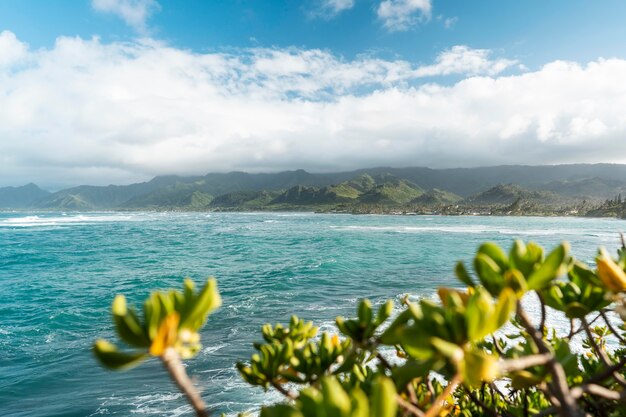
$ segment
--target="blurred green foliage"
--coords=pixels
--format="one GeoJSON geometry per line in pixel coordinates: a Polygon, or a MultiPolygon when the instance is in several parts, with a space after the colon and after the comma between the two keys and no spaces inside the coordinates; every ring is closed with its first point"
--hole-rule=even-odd
{"type": "MultiPolygon", "coordinates": [[[[253,345],[255,352],[248,360],[237,363],[237,368],[246,383],[266,389],[276,389],[286,397],[284,402],[261,408],[261,417],[303,417],[484,416],[529,416],[534,414],[568,416],[626,416],[626,347],[624,331],[626,316],[626,250],[621,248],[616,259],[600,248],[594,269],[569,255],[569,246],[564,242],[546,254],[538,244],[515,241],[508,253],[494,243],[485,243],[478,248],[471,271],[460,261],[454,270],[463,288],[439,288],[437,301],[423,299],[413,303],[405,298],[400,306],[390,301],[375,306],[368,300],[360,301],[354,318],[336,318],[336,331],[319,333],[314,324],[294,316],[287,325],[264,325],[261,331],[262,341],[253,345]],[[560,315],[571,324],[569,329],[549,329],[546,323],[550,315],[560,315]],[[531,318],[525,310],[526,300],[535,298],[539,313],[531,318]]],[[[129,367],[150,354],[158,356],[164,346],[172,347],[184,358],[193,357],[199,346],[198,329],[204,322],[208,313],[220,305],[215,283],[211,280],[196,296],[190,281],[185,281],[184,292],[154,293],[146,302],[142,321],[120,295],[113,302],[113,317],[120,340],[137,349],[125,354],[104,340],[96,342],[94,352],[104,365],[114,368],[129,367]]]]}

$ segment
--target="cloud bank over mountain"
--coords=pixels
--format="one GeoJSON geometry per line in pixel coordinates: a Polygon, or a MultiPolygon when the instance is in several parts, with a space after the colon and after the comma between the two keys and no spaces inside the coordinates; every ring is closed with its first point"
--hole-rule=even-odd
{"type": "Polygon", "coordinates": [[[600,59],[587,63],[555,61],[529,71],[521,63],[486,50],[460,45],[443,51],[431,64],[364,56],[349,60],[324,50],[289,48],[253,48],[203,53],[172,47],[150,38],[121,43],[104,43],[97,39],[59,37],[53,47],[34,50],[6,30],[0,34],[0,186],[34,181],[42,184],[121,183],[145,179],[158,174],[197,174],[212,171],[244,170],[253,172],[303,168],[314,171],[344,170],[375,165],[448,167],[502,164],[543,164],[577,162],[626,162],[626,85],[622,80],[626,70],[626,59],[600,59]]]}

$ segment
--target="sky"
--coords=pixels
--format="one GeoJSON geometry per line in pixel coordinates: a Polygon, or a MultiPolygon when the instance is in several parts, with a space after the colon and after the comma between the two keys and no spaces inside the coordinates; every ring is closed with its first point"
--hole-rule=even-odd
{"type": "Polygon", "coordinates": [[[192,175],[227,171],[268,172],[302,168],[315,173],[379,166],[467,167],[511,164],[626,163],[626,1],[530,0],[302,0],[56,0],[0,0],[0,187],[34,182],[51,190],[81,184],[124,184],[148,180],[157,175],[192,175]]]}

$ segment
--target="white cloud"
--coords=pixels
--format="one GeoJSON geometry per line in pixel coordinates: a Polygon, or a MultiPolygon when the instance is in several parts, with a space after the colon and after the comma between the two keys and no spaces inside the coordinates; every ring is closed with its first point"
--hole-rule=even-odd
{"type": "Polygon", "coordinates": [[[412,26],[421,21],[427,20],[431,18],[432,5],[431,0],[383,0],[379,5],[377,9],[377,16],[383,22],[383,26],[390,31],[403,31],[407,30],[412,26]]]}
{"type": "Polygon", "coordinates": [[[0,32],[0,67],[8,67],[23,60],[27,53],[28,46],[24,43],[18,40],[13,32],[5,31],[0,32]]]}
{"type": "Polygon", "coordinates": [[[331,19],[335,17],[344,11],[349,10],[353,8],[355,4],[355,0],[321,0],[316,9],[311,12],[312,17],[320,17],[326,19],[331,19]]]}
{"type": "Polygon", "coordinates": [[[491,75],[495,75],[517,64],[519,61],[500,58],[493,60],[490,59],[491,51],[486,49],[473,49],[467,46],[461,45],[457,45],[439,54],[434,64],[420,67],[416,71],[416,75],[421,77],[457,74],[477,75],[482,74],[491,75]]]}
{"type": "Polygon", "coordinates": [[[160,9],[159,3],[155,0],[91,0],[92,7],[97,11],[101,12],[114,14],[124,20],[124,22],[139,32],[145,35],[147,28],[147,20],[153,12],[160,9]]]}
{"type": "MultiPolygon", "coordinates": [[[[105,44],[96,39],[59,38],[53,48],[18,52],[10,67],[0,65],[0,185],[15,185],[32,181],[42,184],[121,183],[142,180],[158,174],[197,174],[227,170],[268,171],[301,168],[319,172],[379,165],[471,166],[513,163],[626,162],[626,85],[623,81],[626,59],[596,60],[585,65],[557,60],[537,70],[515,75],[501,75],[491,66],[467,66],[486,75],[468,77],[451,85],[415,84],[417,67],[407,62],[364,58],[349,61],[325,51],[293,49],[251,49],[230,53],[199,54],[151,41],[105,44]]],[[[22,43],[5,33],[0,36],[0,48],[19,50],[22,43]]],[[[440,67],[436,73],[450,73],[440,67]]]]}
{"type": "Polygon", "coordinates": [[[443,20],[443,24],[446,29],[451,29],[455,27],[458,22],[459,18],[455,16],[456,17],[446,18],[443,20]]]}

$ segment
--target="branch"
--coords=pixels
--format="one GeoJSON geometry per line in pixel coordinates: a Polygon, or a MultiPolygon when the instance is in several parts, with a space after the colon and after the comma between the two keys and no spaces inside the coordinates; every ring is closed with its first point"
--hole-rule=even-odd
{"type": "Polygon", "coordinates": [[[445,399],[455,390],[460,383],[462,379],[460,374],[456,374],[450,381],[444,390],[437,398],[432,406],[428,410],[424,415],[424,417],[433,417],[438,416],[441,409],[444,405],[446,401],[445,399]]]}
{"type": "MultiPolygon", "coordinates": [[[[581,319],[582,324],[593,349],[596,353],[605,367],[610,368],[614,365],[604,350],[596,343],[595,339],[592,334],[588,324],[583,316],[581,319]]],[[[616,382],[624,387],[626,384],[626,380],[618,373],[614,371],[612,375],[616,382]]]]}
{"type": "Polygon", "coordinates": [[[534,366],[547,365],[554,357],[550,354],[540,354],[536,355],[527,356],[515,359],[504,360],[500,362],[499,366],[501,371],[508,372],[520,370],[528,368],[534,366]]]}
{"type": "Polygon", "coordinates": [[[413,415],[417,417],[424,417],[424,412],[418,408],[413,404],[411,402],[407,401],[400,396],[398,395],[397,394],[396,399],[398,404],[407,411],[411,413],[413,415]]]}
{"type": "Polygon", "coordinates": [[[428,390],[430,394],[430,399],[431,403],[434,403],[436,399],[434,385],[433,387],[432,381],[430,378],[426,378],[426,385],[428,390]]]}
{"type": "Polygon", "coordinates": [[[392,368],[392,366],[390,364],[383,356],[380,352],[377,352],[376,358],[379,360],[383,367],[387,369],[387,370],[391,370],[392,368]]]}
{"type": "Polygon", "coordinates": [[[513,403],[508,396],[501,392],[497,386],[492,381],[489,385],[490,389],[495,392],[506,402],[511,405],[513,404],[513,403]]]}
{"type": "MultiPolygon", "coordinates": [[[[572,331],[571,329],[570,333],[567,337],[568,339],[572,339],[571,338],[579,333],[584,330],[584,326],[581,323],[581,325],[576,331],[572,331]]],[[[598,314],[595,318],[588,323],[588,325],[591,325],[598,320],[601,316],[601,314],[598,314]]]]}
{"type": "Polygon", "coordinates": [[[536,417],[541,417],[546,416],[557,413],[558,411],[559,410],[555,407],[551,407],[540,411],[537,415],[536,413],[536,417]]]}
{"type": "Polygon", "coordinates": [[[610,367],[605,369],[587,380],[587,384],[599,383],[613,375],[613,373],[618,371],[622,369],[626,364],[626,357],[624,357],[620,360],[621,361],[610,367]]]}
{"type": "Polygon", "coordinates": [[[584,415],[576,403],[575,399],[571,395],[567,381],[565,372],[562,366],[553,356],[543,339],[543,334],[534,328],[522,307],[521,303],[518,299],[517,306],[517,315],[522,325],[527,331],[541,354],[548,354],[553,358],[546,364],[553,378],[552,384],[555,392],[554,393],[561,405],[559,412],[563,417],[574,417],[584,415]]]}
{"type": "Polygon", "coordinates": [[[580,398],[584,394],[589,394],[601,397],[606,399],[611,400],[619,401],[626,400],[626,390],[621,391],[614,391],[599,385],[595,384],[585,384],[578,387],[573,388],[571,392],[574,398],[580,398]]]}
{"type": "Polygon", "coordinates": [[[501,356],[505,355],[504,354],[498,343],[498,341],[494,335],[492,335],[492,341],[494,346],[494,350],[501,356]]]}
{"type": "Polygon", "coordinates": [[[170,347],[165,349],[164,353],[160,357],[170,376],[179,388],[184,394],[195,412],[197,417],[208,417],[209,414],[204,403],[201,398],[199,393],[188,376],[178,354],[175,349],[170,347]]]}
{"type": "Polygon", "coordinates": [[[611,331],[621,344],[626,345],[626,341],[613,326],[608,318],[606,314],[606,310],[604,309],[599,311],[602,317],[610,331],[611,331]]]}
{"type": "Polygon", "coordinates": [[[282,386],[274,381],[271,381],[271,385],[278,391],[286,397],[292,400],[293,400],[297,399],[297,395],[292,392],[287,390],[282,386]]]}

